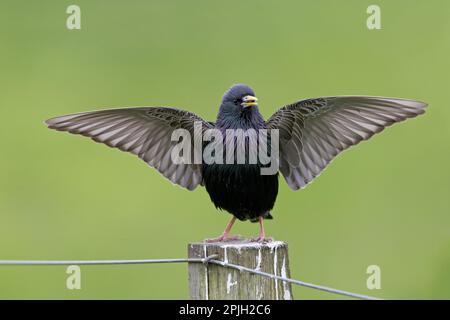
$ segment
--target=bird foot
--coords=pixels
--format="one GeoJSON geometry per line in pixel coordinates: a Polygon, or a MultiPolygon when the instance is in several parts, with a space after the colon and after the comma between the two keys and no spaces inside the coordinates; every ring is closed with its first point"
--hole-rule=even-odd
{"type": "Polygon", "coordinates": [[[273,241],[273,238],[271,237],[259,236],[255,238],[253,238],[252,237],[251,242],[268,243],[273,241]]]}
{"type": "Polygon", "coordinates": [[[232,235],[224,234],[216,238],[210,238],[203,241],[209,243],[218,242],[225,242],[238,240],[242,239],[242,237],[238,235],[232,235]]]}

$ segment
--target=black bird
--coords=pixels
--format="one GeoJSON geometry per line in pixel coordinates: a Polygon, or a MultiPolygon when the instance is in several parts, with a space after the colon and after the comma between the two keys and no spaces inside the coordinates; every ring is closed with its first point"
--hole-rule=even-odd
{"type": "MultiPolygon", "coordinates": [[[[243,152],[245,159],[244,163],[210,163],[190,161],[176,164],[170,155],[178,142],[171,139],[172,133],[177,129],[183,129],[195,136],[195,123],[201,123],[201,135],[211,129],[218,129],[223,135],[223,142],[227,136],[227,129],[264,129],[269,130],[278,129],[279,137],[279,156],[276,160],[281,173],[290,187],[295,190],[303,188],[322,172],[332,159],[344,150],[365,140],[393,124],[424,113],[427,103],[407,99],[363,96],[345,96],[325,97],[303,100],[284,106],[265,121],[258,109],[257,99],[253,90],[246,85],[238,84],[233,86],[224,94],[216,121],[208,122],[190,112],[168,107],[143,107],[112,109],[80,113],[53,118],[45,121],[49,128],[87,136],[96,141],[134,154],[156,169],[172,182],[193,191],[199,185],[205,186],[214,205],[234,215],[221,236],[209,241],[223,241],[233,239],[230,235],[230,230],[236,219],[260,223],[260,232],[255,241],[267,241],[262,220],[272,218],[270,212],[274,205],[278,191],[278,172],[262,176],[260,169],[266,167],[259,159],[255,162],[249,162],[250,146],[263,143],[259,137],[257,141],[250,139],[245,140],[244,149],[237,148],[234,157],[243,152]]],[[[271,151],[270,144],[272,135],[268,134],[267,147],[269,155],[271,151]]],[[[211,142],[204,142],[201,146],[203,151],[211,142]]],[[[191,140],[191,145],[195,148],[195,141],[191,140]]]]}

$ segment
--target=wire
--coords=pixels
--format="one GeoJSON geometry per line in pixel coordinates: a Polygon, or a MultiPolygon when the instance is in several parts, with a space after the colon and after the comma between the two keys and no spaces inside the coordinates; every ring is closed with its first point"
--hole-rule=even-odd
{"type": "Polygon", "coordinates": [[[131,260],[63,260],[59,261],[51,260],[0,260],[0,265],[31,266],[29,265],[40,266],[68,265],[116,265],[139,264],[169,263],[203,262],[205,260],[200,258],[196,259],[194,258],[192,259],[153,259],[131,260]]]}
{"type": "Polygon", "coordinates": [[[294,284],[301,286],[323,291],[327,292],[351,297],[366,300],[382,300],[379,298],[364,295],[350,292],[319,285],[314,284],[302,281],[283,277],[272,274],[249,268],[242,266],[224,262],[217,260],[211,260],[208,262],[214,264],[239,270],[275,279],[294,284]]]}
{"type": "Polygon", "coordinates": [[[15,266],[44,266],[67,265],[118,265],[141,264],[172,263],[202,263],[206,265],[209,263],[224,267],[236,269],[242,272],[247,272],[301,286],[326,292],[365,300],[382,300],[378,298],[323,286],[310,283],[294,279],[279,276],[261,271],[215,259],[219,256],[215,254],[204,258],[191,258],[169,259],[152,259],[130,260],[0,260],[0,265],[15,266]]]}

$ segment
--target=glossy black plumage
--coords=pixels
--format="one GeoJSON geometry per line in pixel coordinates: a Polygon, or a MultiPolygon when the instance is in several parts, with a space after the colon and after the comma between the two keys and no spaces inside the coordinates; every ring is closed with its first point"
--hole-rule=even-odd
{"type": "Polygon", "coordinates": [[[260,175],[260,167],[256,165],[213,164],[211,165],[204,165],[203,172],[204,183],[211,200],[217,208],[223,209],[231,213],[240,220],[245,220],[249,219],[253,222],[257,222],[259,216],[271,219],[270,211],[274,206],[278,191],[278,174],[274,175],[260,175]]]}

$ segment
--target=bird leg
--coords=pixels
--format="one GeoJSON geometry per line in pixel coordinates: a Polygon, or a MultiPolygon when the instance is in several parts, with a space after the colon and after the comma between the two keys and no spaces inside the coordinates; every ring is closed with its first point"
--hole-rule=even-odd
{"type": "Polygon", "coordinates": [[[231,220],[228,223],[226,227],[221,236],[220,236],[216,238],[206,239],[206,242],[214,242],[229,241],[241,239],[240,238],[239,236],[231,236],[230,233],[232,227],[235,222],[236,218],[236,217],[233,216],[231,220]]]}
{"type": "Polygon", "coordinates": [[[259,218],[260,232],[258,237],[252,239],[251,241],[256,242],[270,242],[274,240],[270,237],[266,237],[263,223],[264,219],[261,215],[259,218]]]}

